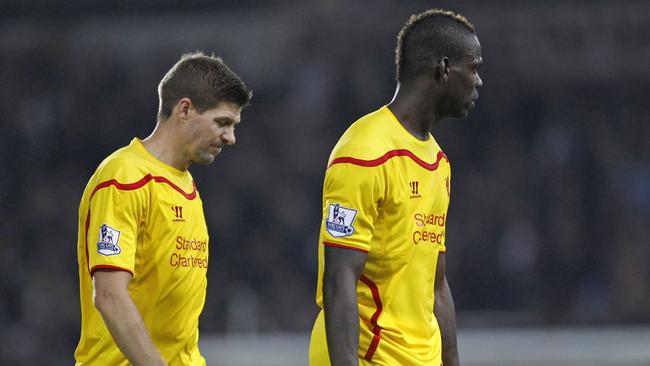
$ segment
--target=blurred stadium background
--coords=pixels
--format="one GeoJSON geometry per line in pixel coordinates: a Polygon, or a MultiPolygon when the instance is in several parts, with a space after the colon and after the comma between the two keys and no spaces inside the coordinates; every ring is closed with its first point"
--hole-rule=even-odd
{"type": "Polygon", "coordinates": [[[255,91],[253,105],[244,112],[236,147],[227,149],[210,168],[195,166],[192,170],[203,197],[211,241],[208,297],[201,320],[202,348],[211,365],[306,365],[308,333],[317,310],[314,301],[321,186],[328,154],[341,133],[358,117],[390,101],[394,90],[393,52],[396,34],[409,15],[431,7],[445,7],[464,13],[477,27],[485,61],[480,102],[467,121],[444,121],[433,131],[453,165],[452,201],[448,218],[448,273],[458,310],[461,356],[467,366],[554,365],[650,365],[650,89],[650,3],[646,1],[447,1],[233,0],[87,1],[1,0],[0,5],[0,315],[0,365],[70,365],[79,334],[78,278],[75,247],[78,202],[86,182],[101,159],[136,136],[146,137],[155,124],[157,82],[182,53],[199,49],[220,55],[255,91]]]}

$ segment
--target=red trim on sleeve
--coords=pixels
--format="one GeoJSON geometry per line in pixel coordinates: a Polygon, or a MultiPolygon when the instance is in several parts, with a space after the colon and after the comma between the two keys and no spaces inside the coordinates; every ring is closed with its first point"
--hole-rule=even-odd
{"type": "Polygon", "coordinates": [[[140,188],[152,180],[156,183],[165,183],[178,192],[188,200],[194,200],[197,195],[196,185],[195,181],[192,182],[193,188],[192,192],[187,193],[178,186],[163,176],[154,176],[151,174],[144,175],[144,177],[137,181],[132,183],[121,183],[114,179],[102,182],[96,185],[92,192],[91,192],[88,204],[88,211],[85,226],[85,247],[87,266],[90,274],[92,277],[92,272],[89,261],[88,236],[88,232],[90,224],[90,206],[92,199],[97,191],[114,185],[118,190],[135,190],[140,188]]]}
{"type": "Polygon", "coordinates": [[[88,237],[87,239],[90,223],[90,205],[87,214],[85,225],[85,232],[84,236],[85,240],[85,251],[88,270],[92,278],[92,275],[89,260],[88,237]]]}
{"type": "Polygon", "coordinates": [[[122,267],[110,265],[96,265],[90,269],[90,275],[92,276],[96,270],[103,269],[115,270],[120,271],[124,271],[130,273],[133,277],[133,272],[130,270],[122,267]]]}
{"type": "Polygon", "coordinates": [[[368,250],[347,245],[329,242],[323,241],[323,245],[333,247],[343,248],[346,249],[353,250],[361,252],[368,253],[368,250]]]}
{"type": "Polygon", "coordinates": [[[370,362],[376,350],[381,339],[380,333],[382,328],[378,324],[378,319],[383,309],[383,307],[378,288],[374,282],[364,275],[361,275],[360,280],[370,288],[372,295],[374,301],[377,309],[373,315],[370,320],[373,327],[372,333],[374,334],[368,349],[364,357],[364,358],[370,362]]]}
{"type": "Polygon", "coordinates": [[[367,167],[375,167],[384,163],[393,157],[404,156],[411,158],[415,162],[422,167],[428,170],[433,171],[437,169],[440,161],[444,158],[448,163],[449,161],[446,155],[441,151],[438,152],[436,161],[430,164],[421,159],[408,149],[397,149],[389,151],[379,158],[369,160],[365,160],[352,157],[340,157],[333,160],[328,167],[330,167],[336,164],[347,163],[367,167]]]}

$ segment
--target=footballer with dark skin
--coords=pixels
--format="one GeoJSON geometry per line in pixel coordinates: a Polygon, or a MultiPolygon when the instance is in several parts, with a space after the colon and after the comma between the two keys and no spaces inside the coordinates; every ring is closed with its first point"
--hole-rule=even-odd
{"type": "MultiPolygon", "coordinates": [[[[431,11],[430,18],[439,17],[421,25],[430,28],[424,31],[435,33],[435,39],[440,40],[437,45],[414,41],[404,44],[410,30],[407,24],[398,37],[397,72],[397,87],[395,95],[388,107],[410,134],[422,141],[426,140],[432,128],[443,118],[465,118],[478,100],[478,89],[483,83],[478,73],[478,68],[482,63],[481,46],[472,26],[431,11]]],[[[331,365],[340,366],[359,365],[359,315],[357,299],[357,284],[367,261],[368,253],[329,246],[324,247],[323,300],[327,343],[331,365]]],[[[434,313],[440,328],[442,347],[442,361],[445,366],[460,366],[456,338],[456,324],[453,300],[445,274],[445,255],[440,255],[435,272],[435,302],[434,313]]]]}

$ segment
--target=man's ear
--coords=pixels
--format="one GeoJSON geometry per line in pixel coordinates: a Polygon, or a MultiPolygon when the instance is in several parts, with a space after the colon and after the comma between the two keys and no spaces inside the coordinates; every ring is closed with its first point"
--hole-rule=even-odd
{"type": "Polygon", "coordinates": [[[192,103],[190,99],[186,97],[184,97],[179,100],[176,105],[175,111],[179,119],[184,120],[188,119],[190,115],[192,108],[193,108],[192,103]]]}
{"type": "Polygon", "coordinates": [[[436,79],[439,83],[443,85],[447,83],[448,79],[450,64],[449,58],[447,57],[443,57],[436,63],[435,67],[435,71],[436,79]]]}

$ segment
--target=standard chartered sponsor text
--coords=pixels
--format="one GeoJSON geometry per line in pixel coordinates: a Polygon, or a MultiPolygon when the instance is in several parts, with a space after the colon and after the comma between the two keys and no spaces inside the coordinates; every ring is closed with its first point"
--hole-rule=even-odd
{"type": "Polygon", "coordinates": [[[416,245],[421,242],[429,242],[435,244],[444,244],[445,234],[445,227],[446,213],[439,214],[441,215],[436,214],[416,213],[413,217],[415,221],[415,226],[423,228],[414,230],[412,237],[413,243],[416,245]]]}
{"type": "Polygon", "coordinates": [[[169,264],[174,267],[189,268],[203,268],[207,269],[208,265],[207,250],[207,240],[202,240],[194,238],[189,239],[179,235],[176,239],[175,249],[178,250],[170,255],[169,264]]]}

